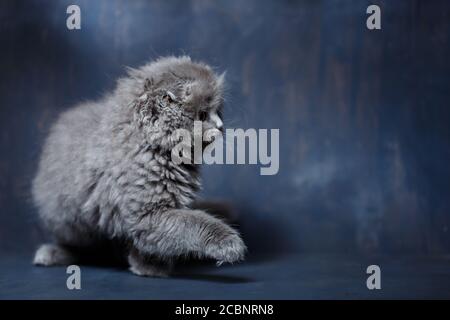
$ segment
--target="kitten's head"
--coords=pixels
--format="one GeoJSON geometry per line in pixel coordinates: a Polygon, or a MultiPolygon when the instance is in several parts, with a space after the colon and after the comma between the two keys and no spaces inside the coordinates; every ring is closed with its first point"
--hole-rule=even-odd
{"type": "Polygon", "coordinates": [[[130,71],[130,77],[138,88],[133,88],[135,119],[146,133],[150,142],[166,149],[170,149],[179,142],[179,138],[174,135],[177,129],[185,129],[192,133],[194,128],[194,121],[202,121],[203,132],[213,129],[222,131],[223,125],[222,119],[224,74],[218,75],[208,66],[202,63],[192,62],[189,57],[170,57],[160,59],[139,69],[130,71]]]}

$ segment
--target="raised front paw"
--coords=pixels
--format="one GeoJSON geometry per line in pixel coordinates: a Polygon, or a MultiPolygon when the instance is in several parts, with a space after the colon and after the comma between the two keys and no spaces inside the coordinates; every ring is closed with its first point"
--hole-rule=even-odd
{"type": "Polygon", "coordinates": [[[233,231],[224,237],[218,237],[209,242],[206,248],[206,255],[216,260],[217,260],[217,267],[225,263],[232,263],[244,260],[245,253],[247,249],[244,243],[239,234],[233,231]]]}

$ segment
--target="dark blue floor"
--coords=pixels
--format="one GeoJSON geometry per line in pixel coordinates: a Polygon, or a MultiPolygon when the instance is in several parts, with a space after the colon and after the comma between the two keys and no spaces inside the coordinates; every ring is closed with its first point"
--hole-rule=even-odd
{"type": "Polygon", "coordinates": [[[185,265],[177,269],[178,274],[169,279],[145,278],[138,277],[120,268],[92,266],[81,266],[81,290],[67,290],[66,285],[67,276],[65,267],[44,268],[31,266],[31,256],[2,254],[0,264],[0,299],[381,299],[450,298],[450,257],[399,257],[395,258],[381,257],[371,259],[328,255],[288,255],[274,259],[254,259],[238,265],[217,268],[212,264],[185,265]],[[381,268],[381,290],[367,290],[366,285],[366,267],[371,264],[378,264],[381,268]]]}

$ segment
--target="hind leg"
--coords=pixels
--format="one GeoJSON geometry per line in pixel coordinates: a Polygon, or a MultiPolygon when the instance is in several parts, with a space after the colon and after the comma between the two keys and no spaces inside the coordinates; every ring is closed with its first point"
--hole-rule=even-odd
{"type": "Polygon", "coordinates": [[[50,233],[53,239],[53,243],[44,244],[39,247],[36,252],[33,260],[33,264],[42,266],[63,265],[67,265],[77,263],[84,263],[93,260],[97,257],[99,257],[107,251],[104,244],[106,240],[97,235],[93,232],[85,225],[80,223],[76,224],[72,222],[51,221],[47,221],[46,228],[50,233]]]}
{"type": "Polygon", "coordinates": [[[38,249],[35,254],[33,261],[33,264],[43,266],[68,265],[76,263],[78,259],[75,254],[63,246],[55,244],[42,244],[38,249]]]}
{"type": "Polygon", "coordinates": [[[86,230],[83,230],[72,225],[60,224],[59,225],[53,224],[51,229],[54,240],[54,243],[42,244],[37,250],[33,260],[33,264],[43,266],[64,265],[68,265],[76,263],[79,263],[83,253],[77,248],[89,248],[94,243],[93,238],[86,230]]]}

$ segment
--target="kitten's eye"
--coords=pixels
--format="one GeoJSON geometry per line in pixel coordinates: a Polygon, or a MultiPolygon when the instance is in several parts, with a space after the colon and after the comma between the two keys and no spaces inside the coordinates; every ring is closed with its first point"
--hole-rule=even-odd
{"type": "Polygon", "coordinates": [[[212,97],[210,96],[209,95],[206,99],[206,101],[208,104],[212,102],[212,97]]]}
{"type": "Polygon", "coordinates": [[[202,111],[199,113],[199,117],[200,121],[204,121],[206,120],[208,115],[207,112],[202,111]]]}

